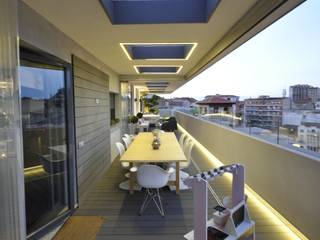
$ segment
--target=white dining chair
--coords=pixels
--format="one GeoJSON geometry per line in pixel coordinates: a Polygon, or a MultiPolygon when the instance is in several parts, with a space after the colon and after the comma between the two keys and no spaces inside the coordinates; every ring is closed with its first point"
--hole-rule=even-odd
{"type": "Polygon", "coordinates": [[[124,137],[129,138],[131,142],[134,140],[134,135],[124,134],[124,137]]]}
{"type": "MultiPolygon", "coordinates": [[[[185,185],[181,179],[185,179],[189,177],[190,175],[186,172],[181,170],[188,168],[190,165],[192,161],[192,151],[194,146],[194,142],[190,139],[187,139],[185,142],[184,148],[183,148],[187,161],[185,162],[180,162],[179,166],[180,170],[179,169],[180,185],[180,190],[184,190],[189,189],[187,185],[185,185]]],[[[170,175],[169,180],[172,181],[176,181],[176,171],[175,171],[170,175]]],[[[169,186],[169,188],[173,191],[175,190],[175,186],[169,186]]],[[[176,167],[175,163],[172,163],[170,166],[174,168],[176,167]]]]}
{"type": "Polygon", "coordinates": [[[192,155],[192,151],[194,146],[194,142],[189,138],[185,141],[183,150],[185,155],[187,159],[187,161],[185,162],[181,162],[180,165],[180,169],[184,169],[189,167],[191,163],[192,155]]]}
{"type": "MultiPolygon", "coordinates": [[[[121,157],[124,153],[126,151],[124,145],[122,143],[118,142],[116,142],[116,146],[118,150],[119,156],[121,157]]],[[[129,189],[129,180],[127,180],[120,183],[119,186],[120,189],[128,191],[129,189]]],[[[121,162],[121,165],[123,168],[128,170],[130,166],[131,165],[127,162],[121,162]]],[[[141,187],[136,184],[134,184],[133,189],[139,191],[141,190],[141,187]]],[[[134,174],[129,171],[125,174],[125,175],[126,178],[130,178],[130,174],[134,174]]]]}
{"type": "Polygon", "coordinates": [[[187,138],[187,135],[185,133],[181,133],[179,140],[179,144],[181,148],[183,148],[185,139],[187,138]]]}
{"type": "Polygon", "coordinates": [[[159,190],[164,187],[168,184],[170,174],[174,172],[174,168],[169,168],[169,170],[165,170],[157,165],[152,165],[146,164],[137,168],[137,181],[140,186],[146,189],[145,196],[142,204],[139,211],[139,215],[143,215],[142,214],[152,199],[153,203],[154,202],[160,213],[163,217],[165,215],[160,195],[159,190]]]}
{"type": "Polygon", "coordinates": [[[124,154],[125,150],[125,148],[122,143],[118,142],[115,143],[118,151],[118,153],[120,157],[124,154]]]}
{"type": "MultiPolygon", "coordinates": [[[[119,142],[117,142],[115,143],[120,157],[124,154],[125,150],[125,148],[123,144],[119,142]]],[[[129,167],[129,163],[127,162],[121,162],[122,167],[126,169],[130,168],[129,167]]],[[[125,174],[127,175],[127,174],[129,175],[125,177],[129,177],[130,173],[125,174]]]]}
{"type": "MultiPolygon", "coordinates": [[[[190,166],[191,160],[191,155],[194,144],[192,140],[186,135],[185,135],[183,140],[182,143],[182,149],[186,157],[187,161],[185,162],[181,162],[180,165],[180,169],[184,169],[190,166]]],[[[181,178],[185,178],[189,177],[189,174],[182,171],[180,171],[180,176],[181,178]]],[[[175,167],[175,163],[171,163],[170,166],[175,167]]]]}
{"type": "Polygon", "coordinates": [[[124,137],[122,137],[122,139],[125,145],[126,151],[128,149],[130,144],[131,144],[131,142],[130,138],[124,137]]]}

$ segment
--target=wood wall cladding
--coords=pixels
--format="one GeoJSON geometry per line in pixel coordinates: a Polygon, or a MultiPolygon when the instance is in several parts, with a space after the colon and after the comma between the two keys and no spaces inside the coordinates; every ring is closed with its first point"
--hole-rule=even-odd
{"type": "Polygon", "coordinates": [[[77,152],[77,163],[78,181],[79,193],[80,199],[83,194],[90,186],[105,167],[108,166],[111,161],[110,152],[110,120],[109,97],[109,77],[103,72],[86,62],[75,56],[73,57],[74,92],[76,136],[77,152]],[[79,142],[84,142],[83,146],[79,148],[79,142]]]}

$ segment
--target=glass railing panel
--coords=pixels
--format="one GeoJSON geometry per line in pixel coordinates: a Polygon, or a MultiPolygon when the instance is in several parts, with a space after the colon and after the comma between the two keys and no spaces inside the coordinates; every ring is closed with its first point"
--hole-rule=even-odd
{"type": "Polygon", "coordinates": [[[292,127],[283,124],[283,117],[279,116],[275,121],[273,116],[272,118],[265,116],[260,118],[243,120],[243,118],[234,114],[226,113],[211,113],[201,114],[197,113],[192,109],[181,109],[176,110],[196,117],[240,132],[265,141],[285,147],[289,149],[296,150],[315,157],[320,157],[320,126],[315,126],[301,125],[298,127],[292,127]]]}

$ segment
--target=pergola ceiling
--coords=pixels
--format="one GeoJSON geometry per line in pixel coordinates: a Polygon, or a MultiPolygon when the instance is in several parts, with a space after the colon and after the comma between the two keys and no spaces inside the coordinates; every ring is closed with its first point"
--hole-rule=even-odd
{"type": "MultiPolygon", "coordinates": [[[[266,1],[248,0],[244,1],[226,0],[220,1],[207,23],[147,24],[129,24],[113,25],[102,6],[99,0],[66,0],[62,1],[42,0],[24,0],[28,5],[34,9],[67,35],[86,49],[120,75],[121,79],[130,81],[139,84],[154,80],[168,81],[170,83],[166,90],[173,91],[195,75],[197,71],[201,71],[210,61],[207,60],[214,49],[229,32],[248,14],[255,7],[260,4],[260,9],[270,7],[272,3],[276,7],[287,1],[266,1]],[[197,44],[194,50],[188,60],[184,59],[151,59],[142,57],[137,59],[130,60],[124,50],[120,43],[132,44],[136,46],[142,43],[146,44],[150,43],[189,44],[197,44]],[[134,66],[149,66],[157,67],[182,66],[183,67],[178,71],[167,74],[139,74],[134,66]],[[259,3],[260,2],[265,2],[266,7],[259,3]]],[[[135,49],[141,54],[153,54],[137,48],[135,49]]],[[[293,1],[292,6],[296,6],[300,1],[293,1]]],[[[257,15],[266,13],[257,11],[257,15]]]]}

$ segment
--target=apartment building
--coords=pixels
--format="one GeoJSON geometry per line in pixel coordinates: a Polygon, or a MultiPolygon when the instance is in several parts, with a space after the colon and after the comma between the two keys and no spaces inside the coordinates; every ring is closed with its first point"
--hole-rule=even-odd
{"type": "Polygon", "coordinates": [[[289,91],[290,105],[291,109],[296,110],[311,110],[315,108],[315,104],[320,98],[320,88],[304,84],[300,84],[296,85],[290,86],[289,91]]]}
{"type": "Polygon", "coordinates": [[[209,95],[207,96],[202,100],[195,103],[198,106],[200,115],[201,114],[220,113],[229,114],[235,114],[238,101],[239,101],[239,97],[234,95],[223,95],[217,94],[215,95],[209,95]]]}
{"type": "Polygon", "coordinates": [[[302,148],[303,148],[316,152],[320,152],[320,112],[318,111],[316,112],[310,112],[303,114],[301,121],[301,123],[298,128],[298,141],[302,148]]]}
{"type": "Polygon", "coordinates": [[[289,99],[287,98],[279,97],[261,96],[257,98],[247,99],[245,100],[244,111],[244,117],[246,125],[252,127],[256,127],[268,129],[275,129],[282,126],[282,119],[283,111],[289,108],[289,99]]]}

